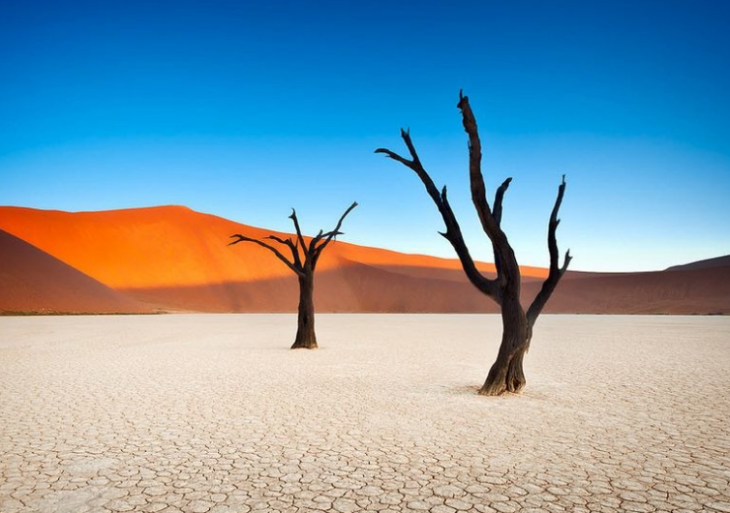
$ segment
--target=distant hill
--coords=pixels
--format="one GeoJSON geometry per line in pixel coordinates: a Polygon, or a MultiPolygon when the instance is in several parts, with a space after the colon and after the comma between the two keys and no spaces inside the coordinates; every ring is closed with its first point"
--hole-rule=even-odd
{"type": "MultiPolygon", "coordinates": [[[[15,276],[15,292],[0,290],[0,310],[27,310],[30,303],[20,301],[22,288],[18,276],[42,275],[47,287],[56,286],[58,280],[66,280],[61,288],[76,293],[75,308],[51,308],[66,311],[110,312],[133,308],[150,311],[159,307],[171,311],[232,312],[269,312],[295,311],[298,296],[296,279],[285,266],[264,249],[250,243],[228,248],[229,236],[235,232],[258,238],[269,235],[290,236],[175,206],[74,213],[0,206],[0,228],[36,247],[36,251],[65,265],[63,272],[30,259],[22,272],[17,263],[24,258],[11,255],[25,251],[17,243],[3,248],[3,259],[16,262],[8,273],[15,276]],[[68,280],[69,269],[93,281],[126,304],[114,306],[110,303],[78,303],[84,294],[96,295],[68,280]]],[[[338,242],[333,243],[324,254],[316,275],[315,300],[319,312],[497,312],[496,305],[477,291],[465,278],[458,260],[408,254],[338,242]]],[[[730,263],[708,266],[690,264],[655,273],[567,273],[545,310],[554,313],[730,313],[730,263]]],[[[537,293],[547,270],[524,266],[523,296],[526,301],[537,293]]],[[[480,270],[494,272],[494,264],[479,263],[480,270]]],[[[60,295],[56,305],[63,306],[67,296],[60,295]]]]}
{"type": "Polygon", "coordinates": [[[678,271],[713,268],[730,266],[730,255],[723,256],[699,261],[686,264],[673,266],[666,269],[668,271],[678,271]]]}

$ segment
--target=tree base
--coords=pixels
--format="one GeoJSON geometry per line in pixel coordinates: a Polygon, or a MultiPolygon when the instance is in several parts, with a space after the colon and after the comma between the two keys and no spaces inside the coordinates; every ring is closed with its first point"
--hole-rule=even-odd
{"type": "Polygon", "coordinates": [[[506,364],[498,359],[493,365],[483,386],[479,391],[479,395],[492,396],[497,396],[506,393],[518,393],[525,387],[526,383],[522,365],[524,354],[524,350],[514,355],[506,364]]]}
{"type": "Polygon", "coordinates": [[[504,384],[493,384],[487,385],[486,383],[479,389],[478,393],[479,395],[490,396],[497,396],[502,395],[508,393],[519,394],[525,385],[524,383],[518,386],[511,389],[504,384]]]}
{"type": "Polygon", "coordinates": [[[487,396],[498,396],[507,393],[519,394],[524,387],[526,383],[524,382],[520,384],[512,387],[507,387],[505,383],[484,384],[479,390],[477,394],[487,396]]]}
{"type": "Polygon", "coordinates": [[[315,343],[307,344],[300,344],[295,342],[290,348],[291,349],[318,349],[318,346],[316,342],[315,343]]]}
{"type": "Polygon", "coordinates": [[[291,347],[291,349],[317,349],[318,346],[315,334],[313,333],[302,336],[298,333],[294,343],[291,347]]]}

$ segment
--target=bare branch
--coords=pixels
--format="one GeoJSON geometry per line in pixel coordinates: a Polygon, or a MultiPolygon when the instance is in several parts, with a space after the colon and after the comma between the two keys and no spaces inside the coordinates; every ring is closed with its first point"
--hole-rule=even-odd
{"type": "Polygon", "coordinates": [[[557,244],[556,233],[557,228],[560,222],[558,215],[566,187],[565,176],[563,174],[561,183],[558,190],[557,198],[550,217],[548,231],[548,246],[550,257],[550,267],[548,276],[542,286],[540,291],[531,304],[527,312],[527,318],[530,323],[534,323],[552,294],[563,275],[566,271],[572,259],[569,249],[566,253],[563,266],[559,266],[559,252],[557,244]]]}
{"type": "Polygon", "coordinates": [[[377,149],[376,153],[383,153],[413,170],[425,186],[427,192],[437,207],[446,226],[446,232],[438,232],[450,242],[458,255],[465,273],[469,279],[480,291],[489,296],[499,304],[501,300],[501,295],[495,280],[491,280],[483,276],[478,270],[464,241],[460,227],[447,198],[446,187],[440,192],[418,158],[416,151],[408,131],[401,130],[401,135],[413,158],[412,162],[386,149],[377,149]]]}
{"type": "Polygon", "coordinates": [[[309,246],[306,251],[307,259],[308,262],[315,254],[316,245],[322,238],[324,233],[321,228],[317,235],[310,240],[309,246]]]}
{"type": "Polygon", "coordinates": [[[293,257],[295,265],[299,268],[302,264],[297,245],[292,242],[291,238],[285,239],[272,235],[270,235],[264,238],[270,239],[288,247],[293,257]]]}
{"type": "Polygon", "coordinates": [[[288,217],[292,220],[295,227],[297,236],[298,244],[302,249],[304,251],[306,251],[306,245],[302,233],[298,220],[295,209],[292,207],[292,214],[288,217]]]}
{"type": "Polygon", "coordinates": [[[243,242],[251,242],[260,246],[270,251],[275,254],[277,258],[283,262],[295,273],[300,276],[304,276],[304,272],[299,269],[275,248],[258,239],[251,238],[240,234],[234,234],[229,238],[239,238],[231,242],[227,245],[234,245],[243,242]]]}
{"type": "MultiPolygon", "coordinates": [[[[511,176],[505,180],[496,191],[495,197],[493,215],[496,223],[501,229],[502,206],[504,195],[508,188],[512,180],[511,176]]],[[[500,254],[493,245],[493,251],[496,271],[498,276],[503,276],[500,254]]]]}
{"type": "Polygon", "coordinates": [[[494,206],[493,213],[494,218],[498,226],[501,224],[502,210],[503,197],[509,186],[513,178],[509,177],[503,182],[497,190],[495,196],[494,206]]]}
{"type": "MultiPolygon", "coordinates": [[[[504,287],[509,282],[517,287],[516,294],[519,295],[520,279],[520,271],[512,248],[506,236],[500,227],[500,223],[490,209],[486,196],[486,190],[481,168],[481,147],[476,120],[470,106],[468,97],[460,91],[460,100],[457,106],[462,112],[463,125],[469,139],[469,165],[472,200],[483,228],[485,232],[492,242],[495,258],[498,263],[498,279],[504,287]]],[[[509,185],[509,179],[500,188],[504,187],[501,195],[497,192],[501,208],[501,198],[509,185]]],[[[501,211],[499,215],[501,221],[501,211]]]]}
{"type": "Polygon", "coordinates": [[[383,153],[395,160],[414,170],[426,188],[427,192],[441,211],[442,205],[438,189],[429,175],[423,167],[417,157],[416,151],[411,139],[409,131],[401,129],[401,136],[409,149],[412,155],[415,155],[412,161],[403,158],[391,151],[386,149],[378,149],[374,151],[377,153],[383,153]]]}
{"type": "Polygon", "coordinates": [[[478,270],[471,256],[468,248],[463,238],[462,232],[447,198],[447,189],[444,185],[441,195],[441,201],[442,207],[439,208],[447,228],[446,233],[438,232],[443,236],[451,243],[457,254],[462,265],[463,270],[470,281],[476,288],[493,299],[496,303],[501,305],[502,301],[502,294],[500,289],[497,285],[497,280],[493,280],[486,277],[478,270]]]}
{"type": "Polygon", "coordinates": [[[407,147],[415,165],[422,167],[416,149],[412,142],[410,135],[410,129],[405,129],[405,130],[401,128],[401,136],[406,144],[407,147]]]}
{"type": "Polygon", "coordinates": [[[396,153],[384,148],[379,148],[375,150],[375,153],[382,153],[392,159],[397,161],[406,166],[412,169],[414,168],[414,162],[403,157],[396,153]]]}
{"type": "Polygon", "coordinates": [[[569,248],[566,252],[563,265],[560,270],[561,276],[566,272],[569,265],[573,258],[570,254],[569,248]]]}
{"type": "MultiPolygon", "coordinates": [[[[470,106],[468,96],[464,96],[460,90],[460,99],[457,106],[462,112],[462,120],[464,128],[468,136],[469,166],[472,200],[486,231],[487,228],[486,224],[493,220],[486,195],[486,189],[481,169],[481,157],[482,159],[481,147],[476,120],[470,106]]],[[[491,237],[489,231],[486,233],[491,237]]]]}
{"type": "Polygon", "coordinates": [[[285,240],[277,236],[271,235],[268,236],[264,238],[266,239],[270,239],[275,241],[283,245],[288,245],[287,243],[292,241],[288,240],[285,240]]]}
{"type": "Polygon", "coordinates": [[[340,229],[344,220],[351,211],[358,206],[358,202],[353,202],[343,214],[340,218],[337,224],[333,230],[323,235],[321,231],[317,238],[322,239],[324,240],[319,246],[315,246],[315,251],[314,256],[315,260],[313,262],[315,265],[321,254],[325,248],[331,241],[336,235],[341,234],[340,229]]]}

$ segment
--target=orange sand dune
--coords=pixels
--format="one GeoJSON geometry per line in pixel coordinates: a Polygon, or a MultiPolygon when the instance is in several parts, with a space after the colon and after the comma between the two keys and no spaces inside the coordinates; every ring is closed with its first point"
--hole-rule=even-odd
{"type": "MultiPolygon", "coordinates": [[[[259,239],[272,234],[287,237],[291,235],[243,225],[215,216],[196,212],[184,207],[170,206],[110,211],[72,213],[57,211],[47,211],[16,207],[0,207],[0,228],[16,235],[112,288],[131,289],[165,287],[185,287],[234,282],[248,282],[290,276],[291,272],[267,251],[253,244],[240,244],[234,248],[227,247],[231,233],[242,233],[259,239]]],[[[458,260],[406,254],[338,242],[329,246],[319,266],[320,272],[352,262],[390,269],[406,275],[418,275],[422,269],[436,269],[460,275],[458,260]]],[[[543,276],[545,270],[525,267],[524,272],[529,276],[543,276]]],[[[480,268],[490,272],[494,269],[493,264],[479,263],[480,268]]]]}
{"type": "Polygon", "coordinates": [[[0,229],[0,312],[50,313],[55,312],[70,313],[83,312],[106,313],[144,313],[154,311],[151,306],[142,304],[108,287],[20,239],[0,229]]]}
{"type": "Polygon", "coordinates": [[[7,207],[0,209],[0,228],[16,235],[90,276],[113,288],[126,288],[179,286],[254,280],[288,275],[290,271],[259,247],[250,247],[243,251],[234,251],[226,246],[232,233],[243,231],[253,237],[263,237],[270,233],[259,229],[243,226],[221,218],[198,213],[183,207],[162,207],[93,212],[74,213],[7,207]]]}
{"type": "MultiPolygon", "coordinates": [[[[162,305],[171,310],[222,312],[295,311],[297,299],[297,283],[292,273],[268,251],[253,244],[226,246],[232,233],[243,233],[251,237],[262,238],[273,233],[181,207],[158,207],[112,211],[72,213],[0,206],[0,227],[111,288],[143,302],[162,305]]],[[[321,312],[497,312],[497,306],[468,283],[457,260],[406,254],[354,245],[338,241],[325,252],[316,277],[315,302],[321,312]]],[[[710,267],[703,265],[652,273],[568,273],[546,308],[548,312],[583,313],[730,313],[730,267],[716,259],[710,267]]],[[[524,267],[523,299],[525,303],[537,293],[546,269],[524,267]]],[[[485,273],[493,270],[493,264],[478,263],[485,273]]]]}

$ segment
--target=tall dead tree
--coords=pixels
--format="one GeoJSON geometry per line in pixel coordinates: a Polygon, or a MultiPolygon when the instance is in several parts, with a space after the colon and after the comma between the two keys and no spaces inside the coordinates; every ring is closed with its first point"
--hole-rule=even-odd
{"type": "Polygon", "coordinates": [[[457,253],[466,276],[475,287],[495,301],[500,306],[503,326],[503,336],[497,357],[479,393],[485,395],[499,395],[507,391],[518,392],[526,385],[523,369],[523,358],[529,347],[535,322],[566,270],[572,258],[568,250],[560,267],[556,231],[559,223],[558,214],[563,198],[566,184],[564,174],[548,224],[548,246],[550,257],[549,274],[529,308],[525,311],[520,303],[521,274],[514,252],[501,226],[503,198],[513,178],[508,178],[497,188],[492,208],[487,200],[485,184],[481,170],[481,146],[476,121],[467,97],[460,92],[460,99],[457,106],[461,111],[464,128],[468,136],[470,185],[472,200],[484,231],[492,243],[496,270],[496,278],[488,278],[478,270],[463,239],[462,232],[447,198],[447,190],[445,186],[440,192],[421,163],[408,130],[401,130],[401,135],[410,154],[410,160],[388,149],[378,148],[375,153],[381,153],[413,170],[424,184],[428,193],[440,212],[446,226],[446,232],[438,232],[449,241],[457,253]]]}
{"type": "Polygon", "coordinates": [[[340,229],[346,216],[358,205],[355,201],[343,214],[334,229],[328,232],[321,231],[307,243],[304,238],[294,209],[289,217],[293,222],[296,232],[296,242],[290,237],[285,239],[272,235],[265,238],[287,247],[293,257],[290,261],[276,248],[261,240],[248,237],[241,234],[231,235],[235,240],[228,245],[233,245],[243,242],[251,242],[269,250],[291,270],[297,275],[298,279],[300,292],[298,310],[298,327],[295,339],[291,349],[305,348],[315,350],[318,346],[315,332],[313,295],[314,289],[314,274],[318,261],[327,245],[337,236],[343,234],[340,229]]]}

